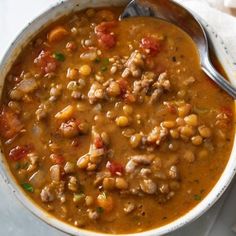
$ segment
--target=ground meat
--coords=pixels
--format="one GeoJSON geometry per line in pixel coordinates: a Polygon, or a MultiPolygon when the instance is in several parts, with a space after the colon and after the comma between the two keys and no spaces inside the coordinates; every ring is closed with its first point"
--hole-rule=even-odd
{"type": "Polygon", "coordinates": [[[167,137],[168,133],[168,129],[164,127],[160,126],[161,127],[154,127],[154,129],[148,134],[147,138],[147,142],[152,143],[150,144],[155,144],[159,146],[162,140],[163,140],[167,137]]]}
{"type": "Polygon", "coordinates": [[[126,214],[130,213],[135,210],[135,204],[131,202],[127,202],[124,207],[124,211],[126,214]]]}
{"type": "Polygon", "coordinates": [[[137,77],[141,76],[141,71],[144,65],[144,55],[143,55],[137,50],[130,55],[130,56],[125,65],[125,68],[122,74],[122,77],[125,78],[129,76],[130,75],[134,76],[132,77],[137,77]]]}
{"type": "Polygon", "coordinates": [[[55,198],[54,194],[52,192],[51,188],[48,186],[47,186],[43,188],[40,194],[41,198],[42,201],[45,202],[50,202],[54,200],[55,198]]]}
{"type": "Polygon", "coordinates": [[[59,128],[64,137],[69,138],[71,138],[77,136],[79,133],[78,123],[74,120],[71,120],[64,123],[64,121],[60,126],[60,128],[59,128]]]}
{"type": "Polygon", "coordinates": [[[152,160],[156,157],[153,155],[134,155],[136,156],[132,156],[128,159],[130,159],[127,163],[125,169],[127,173],[133,173],[135,170],[137,166],[142,165],[147,165],[151,164],[152,160]]]}
{"type": "Polygon", "coordinates": [[[146,179],[140,182],[140,184],[141,190],[145,193],[150,194],[154,194],[157,190],[157,186],[155,182],[152,182],[154,181],[150,179],[146,179]]]}
{"type": "Polygon", "coordinates": [[[99,217],[99,213],[94,210],[88,209],[88,215],[89,219],[93,220],[97,220],[99,217]]]}
{"type": "Polygon", "coordinates": [[[104,87],[99,83],[98,82],[94,82],[91,87],[88,93],[88,97],[90,105],[91,104],[93,104],[98,101],[102,99],[104,99],[105,95],[104,87]]]}

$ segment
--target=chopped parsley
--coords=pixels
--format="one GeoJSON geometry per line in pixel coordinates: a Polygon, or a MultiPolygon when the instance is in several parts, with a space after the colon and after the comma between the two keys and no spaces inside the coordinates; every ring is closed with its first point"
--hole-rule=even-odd
{"type": "Polygon", "coordinates": [[[194,200],[199,201],[201,200],[201,196],[197,194],[194,195],[194,200]]]}
{"type": "Polygon", "coordinates": [[[59,61],[65,61],[65,57],[64,54],[63,54],[59,52],[55,52],[53,55],[53,59],[54,58],[59,61]]]}
{"type": "Polygon", "coordinates": [[[34,189],[31,184],[27,183],[23,183],[21,186],[27,191],[33,193],[34,191],[34,189]]]}
{"type": "Polygon", "coordinates": [[[95,58],[94,63],[100,63],[101,61],[101,59],[99,58],[95,58]]]}
{"type": "Polygon", "coordinates": [[[107,71],[108,67],[107,69],[107,66],[103,66],[99,69],[103,72],[107,71]]]}
{"type": "Polygon", "coordinates": [[[73,199],[74,202],[78,202],[82,199],[85,198],[85,194],[83,193],[75,193],[73,199]]]}
{"type": "Polygon", "coordinates": [[[96,209],[97,213],[102,214],[104,211],[105,210],[101,207],[97,207],[96,209]]]}

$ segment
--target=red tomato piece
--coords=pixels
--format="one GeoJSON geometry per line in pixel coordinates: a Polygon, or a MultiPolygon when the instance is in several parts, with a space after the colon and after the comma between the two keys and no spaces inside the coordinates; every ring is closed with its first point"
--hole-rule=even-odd
{"type": "Polygon", "coordinates": [[[57,62],[55,58],[53,58],[51,52],[43,50],[42,50],[38,56],[39,57],[35,58],[34,63],[39,67],[40,67],[42,73],[45,74],[53,72],[55,72],[57,68],[57,62]]]}
{"type": "Polygon", "coordinates": [[[50,158],[53,162],[54,164],[58,164],[61,165],[65,162],[65,158],[61,155],[57,154],[52,154],[51,153],[50,158]]]}
{"type": "Polygon", "coordinates": [[[12,112],[9,108],[5,107],[4,106],[1,110],[0,115],[0,136],[7,139],[13,138],[18,132],[20,132],[23,127],[23,126],[15,113],[12,112]]]}
{"type": "Polygon", "coordinates": [[[116,26],[117,24],[118,23],[114,21],[111,21],[107,22],[103,22],[95,27],[95,32],[97,35],[101,33],[110,33],[112,28],[116,26]]]}
{"type": "Polygon", "coordinates": [[[10,150],[9,154],[9,158],[14,161],[18,161],[26,157],[27,155],[31,150],[30,146],[26,145],[22,146],[17,146],[10,150]]]}
{"type": "Polygon", "coordinates": [[[134,95],[130,93],[126,93],[124,96],[125,102],[128,103],[133,103],[137,100],[136,99],[134,95]]]}
{"type": "Polygon", "coordinates": [[[94,140],[94,144],[97,149],[102,148],[103,148],[104,144],[102,139],[100,137],[96,137],[94,140]]]}
{"type": "Polygon", "coordinates": [[[99,39],[98,41],[100,45],[104,48],[110,49],[114,47],[115,47],[116,43],[116,38],[114,34],[109,33],[107,34],[101,34],[99,39]]]}
{"type": "Polygon", "coordinates": [[[120,174],[124,173],[124,169],[123,165],[115,162],[112,162],[108,161],[106,165],[106,168],[109,170],[112,175],[122,175],[120,174]]]}
{"type": "Polygon", "coordinates": [[[119,84],[121,90],[121,94],[125,94],[127,92],[129,85],[128,87],[128,82],[124,79],[120,79],[116,82],[119,84]]]}
{"type": "Polygon", "coordinates": [[[148,54],[152,56],[155,56],[159,51],[160,53],[160,42],[156,39],[152,37],[145,37],[141,39],[141,42],[140,47],[148,54]]]}
{"type": "Polygon", "coordinates": [[[233,111],[230,107],[224,106],[222,107],[221,107],[220,111],[224,113],[230,118],[234,117],[233,116],[233,111]]]}
{"type": "Polygon", "coordinates": [[[97,36],[99,44],[104,48],[109,49],[115,47],[116,43],[116,37],[112,32],[111,34],[111,30],[115,25],[116,27],[116,22],[112,21],[110,22],[103,22],[95,27],[95,32],[97,36]]]}

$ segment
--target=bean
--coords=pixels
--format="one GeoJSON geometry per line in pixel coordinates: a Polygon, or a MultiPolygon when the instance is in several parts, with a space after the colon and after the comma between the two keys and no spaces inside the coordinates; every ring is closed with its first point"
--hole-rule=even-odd
{"type": "Polygon", "coordinates": [[[117,178],[116,179],[116,180],[115,184],[116,188],[123,190],[128,188],[128,184],[126,180],[124,178],[119,177],[117,178]]]}
{"type": "Polygon", "coordinates": [[[80,133],[85,134],[87,134],[89,131],[89,124],[87,122],[83,122],[81,123],[80,123],[78,127],[79,127],[79,129],[80,133]]]}
{"type": "Polygon", "coordinates": [[[89,155],[85,155],[87,156],[83,156],[79,158],[77,162],[77,166],[81,169],[83,169],[87,168],[88,164],[90,160],[89,155]]]}
{"type": "Polygon", "coordinates": [[[176,122],[174,121],[164,121],[160,124],[164,127],[170,129],[175,127],[176,126],[176,122]]]}
{"type": "Polygon", "coordinates": [[[176,119],[176,123],[178,126],[182,126],[185,125],[185,122],[183,118],[179,117],[176,119]]]}
{"type": "Polygon", "coordinates": [[[62,110],[58,112],[55,116],[56,119],[66,120],[67,119],[71,118],[71,117],[73,113],[74,109],[72,105],[69,105],[62,110]]]}
{"type": "Polygon", "coordinates": [[[115,179],[113,178],[104,178],[103,183],[103,188],[106,190],[113,190],[115,187],[115,179]]]}
{"type": "Polygon", "coordinates": [[[133,108],[129,105],[124,105],[123,108],[124,114],[127,115],[131,115],[133,112],[133,108]]]}
{"type": "Polygon", "coordinates": [[[170,132],[171,137],[175,139],[178,139],[179,137],[179,131],[176,129],[171,129],[170,132]]]}
{"type": "Polygon", "coordinates": [[[203,138],[209,138],[211,136],[211,132],[210,128],[209,128],[204,125],[201,126],[200,127],[199,125],[198,130],[200,134],[203,138]]]}
{"type": "Polygon", "coordinates": [[[207,158],[207,157],[209,153],[206,149],[203,149],[199,151],[198,156],[199,159],[203,159],[207,158]]]}
{"type": "Polygon", "coordinates": [[[78,75],[78,70],[74,68],[69,68],[67,71],[66,78],[68,79],[72,79],[70,80],[76,79],[76,78],[78,75]]]}
{"type": "Polygon", "coordinates": [[[190,150],[186,150],[183,156],[184,159],[190,163],[194,162],[195,161],[195,157],[194,153],[190,150]]]}
{"type": "Polygon", "coordinates": [[[110,96],[115,97],[116,97],[120,95],[121,91],[119,84],[116,82],[114,81],[110,83],[108,88],[107,90],[110,96]]]}
{"type": "Polygon", "coordinates": [[[187,125],[196,126],[198,125],[198,118],[196,114],[192,114],[190,115],[185,117],[184,120],[185,121],[187,125]]]}
{"type": "Polygon", "coordinates": [[[118,117],[117,117],[115,121],[116,121],[116,124],[120,127],[125,127],[129,125],[129,121],[127,117],[125,116],[120,116],[118,117]]]}
{"type": "Polygon", "coordinates": [[[178,108],[178,113],[180,117],[184,117],[189,114],[191,109],[191,105],[190,104],[186,104],[184,105],[183,105],[179,107],[178,108]]]}
{"type": "Polygon", "coordinates": [[[62,40],[67,34],[68,36],[68,34],[67,30],[63,27],[61,26],[57,26],[48,33],[48,40],[50,43],[62,40]]]}
{"type": "Polygon", "coordinates": [[[92,70],[90,66],[86,64],[84,65],[82,65],[79,70],[79,73],[84,76],[89,76],[90,75],[92,70]]]}
{"type": "Polygon", "coordinates": [[[74,91],[78,89],[78,85],[76,81],[70,81],[67,85],[67,89],[73,91],[74,91]]]}
{"type": "Polygon", "coordinates": [[[65,167],[64,165],[64,170],[66,174],[73,173],[75,170],[75,165],[71,162],[66,162],[65,167]]]}
{"type": "Polygon", "coordinates": [[[192,126],[186,125],[180,128],[180,132],[182,136],[190,137],[194,134],[194,130],[192,126]]]}
{"type": "Polygon", "coordinates": [[[137,133],[137,134],[132,135],[130,138],[130,143],[133,149],[134,148],[135,148],[139,146],[141,142],[142,138],[142,135],[137,133]]]}
{"type": "Polygon", "coordinates": [[[193,136],[191,139],[192,143],[197,146],[202,144],[203,139],[202,138],[200,135],[195,135],[197,136],[193,136]]]}
{"type": "Polygon", "coordinates": [[[94,201],[93,197],[88,195],[88,196],[85,197],[85,203],[88,207],[89,206],[93,205],[94,201]]]}

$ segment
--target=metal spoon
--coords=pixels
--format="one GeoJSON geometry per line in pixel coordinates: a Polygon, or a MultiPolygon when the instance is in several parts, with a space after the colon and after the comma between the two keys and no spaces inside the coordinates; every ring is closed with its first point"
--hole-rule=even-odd
{"type": "Polygon", "coordinates": [[[171,0],[132,0],[125,9],[120,18],[121,19],[137,16],[145,16],[154,17],[168,21],[176,25],[182,29],[189,34],[197,46],[199,51],[200,59],[201,66],[204,72],[217,84],[230,95],[236,100],[236,89],[220,74],[217,71],[212,64],[210,60],[209,53],[209,48],[207,36],[205,31],[203,27],[196,17],[189,11],[179,4],[171,0]]]}

